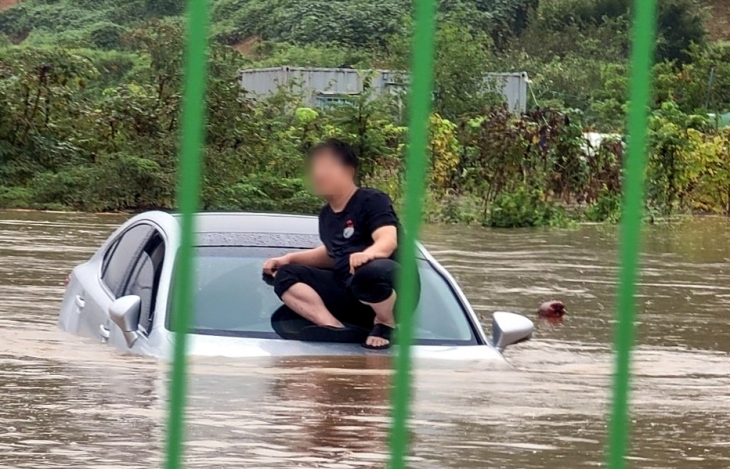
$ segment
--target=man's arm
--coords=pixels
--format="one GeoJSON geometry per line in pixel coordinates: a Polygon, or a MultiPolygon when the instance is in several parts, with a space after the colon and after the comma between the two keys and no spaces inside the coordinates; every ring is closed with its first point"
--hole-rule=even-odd
{"type": "Polygon", "coordinates": [[[391,225],[381,227],[373,232],[372,236],[374,243],[362,252],[372,256],[373,259],[384,258],[388,258],[396,251],[398,244],[397,227],[391,225]]]}
{"type": "Polygon", "coordinates": [[[279,268],[288,264],[299,264],[319,268],[329,269],[333,267],[333,261],[328,254],[324,245],[315,248],[303,251],[290,253],[283,256],[269,259],[265,261],[262,267],[264,274],[273,276],[279,268]]]}
{"type": "Polygon", "coordinates": [[[317,268],[329,269],[333,267],[333,260],[329,255],[325,246],[322,245],[315,248],[303,251],[290,253],[283,256],[287,263],[304,265],[317,268]]]}
{"type": "Polygon", "coordinates": [[[350,272],[354,274],[354,270],[375,259],[388,258],[394,253],[397,248],[398,243],[397,228],[391,225],[379,227],[372,235],[374,243],[369,247],[363,251],[358,253],[353,253],[350,257],[350,272]]]}

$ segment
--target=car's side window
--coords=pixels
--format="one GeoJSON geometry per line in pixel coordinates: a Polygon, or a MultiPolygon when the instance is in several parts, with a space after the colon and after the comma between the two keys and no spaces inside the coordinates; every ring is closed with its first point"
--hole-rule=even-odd
{"type": "Polygon", "coordinates": [[[105,253],[103,258],[102,265],[102,279],[104,274],[107,270],[107,268],[120,241],[121,237],[113,241],[113,242],[109,247],[105,253]]]}
{"type": "Polygon", "coordinates": [[[149,238],[131,270],[130,275],[122,295],[137,295],[141,298],[139,324],[139,330],[143,332],[149,332],[152,326],[155,304],[165,251],[164,239],[156,232],[149,238]]]}
{"type": "Polygon", "coordinates": [[[150,225],[145,224],[141,224],[133,227],[122,234],[109,248],[105,254],[102,265],[102,280],[106,285],[115,297],[119,297],[124,287],[124,282],[128,277],[132,263],[136,260],[146,241],[151,234],[153,229],[150,225]]]}

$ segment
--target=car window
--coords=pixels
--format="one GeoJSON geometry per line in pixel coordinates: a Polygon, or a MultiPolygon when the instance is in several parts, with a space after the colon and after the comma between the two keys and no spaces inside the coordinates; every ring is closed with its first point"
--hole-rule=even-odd
{"type": "MultiPolygon", "coordinates": [[[[271,248],[218,247],[202,247],[197,249],[196,261],[196,305],[194,321],[194,332],[215,335],[230,335],[254,337],[278,337],[273,331],[270,319],[272,314],[281,304],[272,287],[262,280],[261,268],[265,259],[288,251],[271,248]]],[[[418,265],[422,284],[416,335],[419,344],[474,344],[476,340],[463,306],[447,282],[428,262],[421,260],[418,265]]]]}
{"type": "Polygon", "coordinates": [[[158,234],[154,234],[145,245],[143,249],[131,270],[130,275],[122,296],[135,295],[140,297],[141,301],[140,305],[139,330],[147,333],[151,328],[159,282],[164,256],[165,246],[162,237],[158,234]]]}
{"type": "Polygon", "coordinates": [[[137,258],[139,253],[142,249],[146,240],[151,234],[153,229],[150,225],[144,224],[133,226],[125,232],[110,246],[105,255],[102,265],[102,280],[107,286],[115,297],[119,297],[124,286],[123,284],[128,277],[132,264],[137,258]]]}

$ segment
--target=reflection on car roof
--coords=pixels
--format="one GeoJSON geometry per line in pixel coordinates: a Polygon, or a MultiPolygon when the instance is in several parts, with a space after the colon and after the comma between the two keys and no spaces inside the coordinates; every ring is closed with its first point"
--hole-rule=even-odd
{"type": "Polygon", "coordinates": [[[262,247],[293,248],[311,248],[316,247],[321,244],[318,235],[304,234],[274,233],[228,232],[218,233],[199,233],[197,236],[197,246],[239,246],[262,247]]]}
{"type": "MultiPolygon", "coordinates": [[[[313,216],[280,214],[237,212],[227,213],[223,212],[198,213],[196,220],[196,232],[201,233],[273,233],[318,235],[318,218],[313,216]]],[[[175,218],[179,219],[180,214],[174,214],[175,218]]]]}

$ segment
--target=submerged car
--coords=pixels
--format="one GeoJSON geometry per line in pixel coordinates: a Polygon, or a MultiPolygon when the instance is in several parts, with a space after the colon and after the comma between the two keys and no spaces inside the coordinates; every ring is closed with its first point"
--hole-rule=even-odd
{"type": "MultiPolygon", "coordinates": [[[[276,214],[235,213],[200,213],[196,217],[195,278],[196,300],[189,340],[188,353],[193,355],[243,357],[315,355],[356,355],[376,353],[353,343],[306,342],[281,338],[272,322],[272,314],[283,306],[271,287],[262,278],[262,265],[265,259],[295,250],[312,248],[320,244],[317,217],[276,214]]],[[[146,355],[167,357],[171,355],[174,334],[171,330],[172,290],[176,259],[180,241],[180,216],[159,211],[152,211],[135,216],[119,227],[88,261],[74,268],[70,275],[59,318],[59,325],[63,330],[97,339],[124,350],[146,355]]],[[[450,359],[503,359],[501,352],[505,346],[530,338],[533,328],[532,322],[523,316],[505,312],[493,313],[493,337],[486,335],[461,289],[444,268],[419,243],[417,255],[421,286],[413,351],[415,356],[450,359]]]]}

